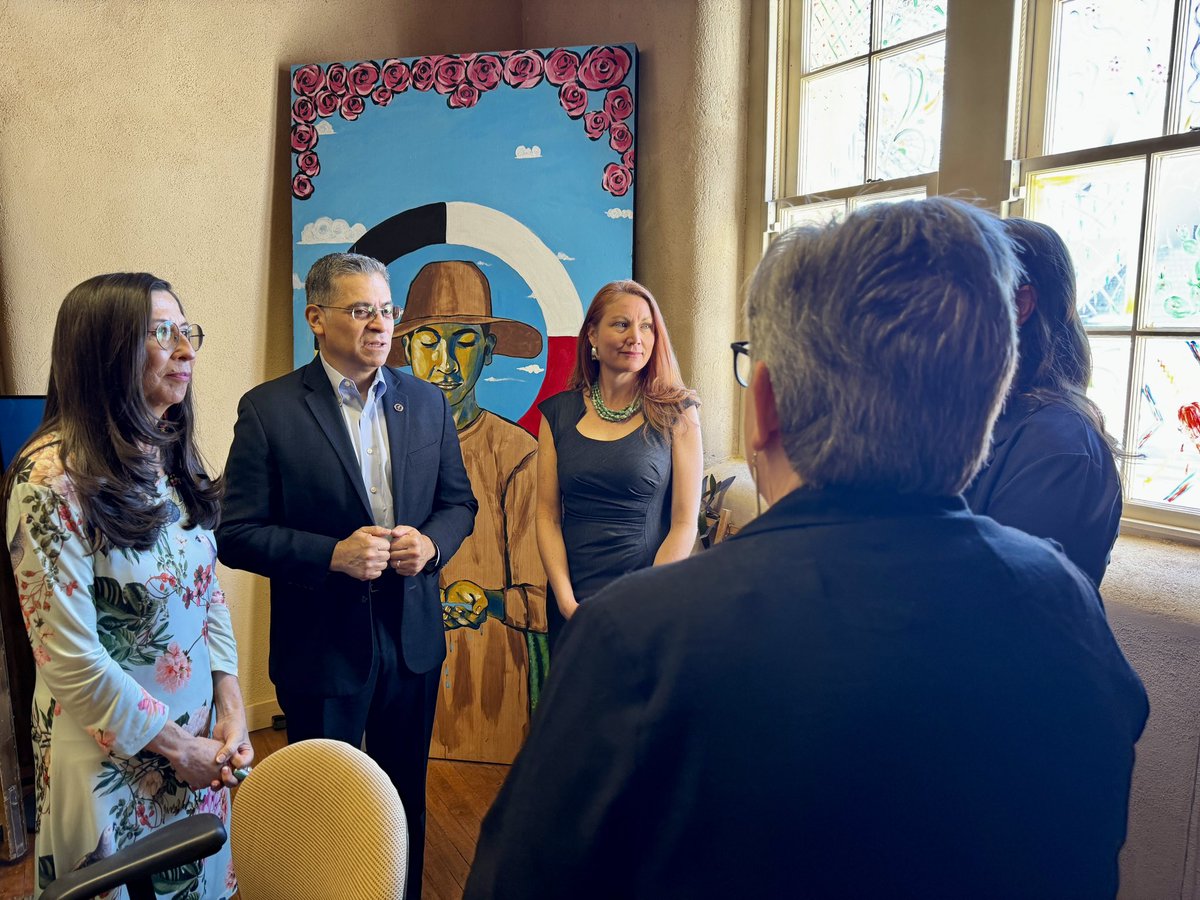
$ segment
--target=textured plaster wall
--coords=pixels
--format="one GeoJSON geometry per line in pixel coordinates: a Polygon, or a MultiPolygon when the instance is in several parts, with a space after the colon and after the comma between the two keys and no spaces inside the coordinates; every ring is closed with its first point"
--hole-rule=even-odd
{"type": "MultiPolygon", "coordinates": [[[[0,0],[0,254],[0,388],[40,394],[48,375],[50,333],[59,302],[71,287],[90,275],[115,270],[149,270],[175,283],[190,317],[205,326],[208,339],[195,368],[202,446],[214,468],[223,468],[239,396],[250,387],[290,368],[290,229],[286,140],[288,116],[287,67],[292,63],[516,46],[521,42],[519,4],[478,0],[441,0],[425,2],[239,0],[235,2],[0,0]]],[[[267,676],[267,589],[261,578],[222,569],[239,642],[244,693],[260,724],[270,715],[274,692],[267,676]]]]}
{"type": "Polygon", "coordinates": [[[526,46],[536,47],[604,42],[635,42],[640,50],[635,237],[635,278],[645,283],[659,300],[686,380],[700,392],[706,463],[725,460],[734,450],[735,384],[732,377],[729,343],[737,338],[736,303],[741,277],[749,34],[749,3],[744,0],[616,0],[586,5],[550,0],[526,0],[523,5],[523,38],[526,46]]]}

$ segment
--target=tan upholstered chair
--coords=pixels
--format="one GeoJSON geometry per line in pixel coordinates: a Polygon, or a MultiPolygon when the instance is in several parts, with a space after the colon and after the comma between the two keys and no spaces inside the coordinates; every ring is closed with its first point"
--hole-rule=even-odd
{"type": "Polygon", "coordinates": [[[356,748],[342,742],[320,739],[292,743],[263,759],[238,788],[233,802],[230,829],[233,858],[242,900],[341,900],[352,897],[362,900],[402,900],[408,861],[408,830],[403,807],[392,783],[375,762],[356,748]]]}

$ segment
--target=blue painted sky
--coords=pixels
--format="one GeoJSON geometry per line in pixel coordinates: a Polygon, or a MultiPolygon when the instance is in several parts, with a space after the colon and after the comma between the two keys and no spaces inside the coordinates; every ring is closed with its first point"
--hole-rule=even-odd
{"type": "MultiPolygon", "coordinates": [[[[468,201],[495,208],[526,224],[561,259],[585,306],[603,283],[632,275],[632,219],[609,217],[609,209],[632,210],[634,190],[616,198],[601,188],[604,166],[621,158],[608,144],[607,135],[597,142],[587,139],[582,121],[570,119],[559,105],[557,88],[543,79],[535,88],[518,90],[503,84],[483,94],[471,109],[448,109],[445,95],[408,89],[385,107],[375,106],[368,97],[361,118],[350,123],[337,114],[327,119],[335,133],[321,135],[316,149],[322,170],[313,180],[314,194],[305,201],[293,200],[293,270],[301,283],[313,261],[327,253],[345,249],[350,243],[298,244],[304,226],[323,216],[369,227],[406,209],[434,202],[468,201]],[[517,159],[517,146],[541,148],[540,158],[517,159]]],[[[394,262],[389,268],[395,301],[402,305],[409,284],[421,266],[433,260],[458,258],[480,263],[492,286],[494,314],[524,320],[546,333],[543,317],[525,282],[501,260],[474,248],[441,245],[424,249],[394,262]]],[[[481,380],[477,395],[483,406],[515,420],[528,408],[541,382],[541,374],[518,371],[532,362],[545,369],[545,350],[537,360],[515,360],[497,356],[481,380]]],[[[311,336],[302,318],[304,290],[294,290],[296,361],[307,359],[311,336]]],[[[589,92],[588,110],[602,109],[605,92],[589,92]]],[[[635,64],[624,83],[633,90],[636,74],[636,50],[626,44],[635,64]]],[[[588,47],[573,48],[581,57],[588,47]]],[[[625,123],[634,130],[634,117],[625,123]]]]}

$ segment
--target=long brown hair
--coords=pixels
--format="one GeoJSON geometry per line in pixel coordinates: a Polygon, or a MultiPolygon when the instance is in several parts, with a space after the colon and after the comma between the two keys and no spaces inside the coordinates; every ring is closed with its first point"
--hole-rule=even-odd
{"type": "Polygon", "coordinates": [[[51,365],[44,416],[38,428],[13,459],[0,488],[0,506],[6,507],[19,471],[29,464],[30,457],[53,437],[66,475],[71,479],[95,547],[146,550],[153,546],[161,528],[169,522],[170,510],[157,496],[158,456],[183,501],[189,526],[216,527],[223,482],[208,478],[195,442],[192,388],[159,421],[147,403],[142,382],[147,360],[145,341],[150,330],[152,291],[167,291],[179,302],[169,283],[147,273],[116,273],[92,277],[71,290],[60,307],[52,340],[51,365]]]}
{"type": "Polygon", "coordinates": [[[599,377],[599,362],[591,358],[589,332],[599,324],[607,307],[620,296],[627,294],[643,299],[649,307],[655,336],[653,349],[646,364],[638,374],[643,414],[649,425],[668,439],[687,405],[698,405],[695,392],[684,384],[663,318],[656,300],[647,288],[631,279],[609,282],[597,292],[586,313],[578,338],[575,366],[568,383],[570,389],[589,390],[599,377]]]}

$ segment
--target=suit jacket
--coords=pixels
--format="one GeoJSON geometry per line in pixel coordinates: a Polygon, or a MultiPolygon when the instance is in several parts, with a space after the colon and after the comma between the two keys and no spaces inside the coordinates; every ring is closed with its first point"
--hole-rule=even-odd
{"type": "MultiPolygon", "coordinates": [[[[271,612],[269,672],[277,687],[324,696],[352,694],[366,683],[374,660],[374,626],[395,629],[406,667],[418,674],[441,663],[445,650],[437,572],[404,578],[389,569],[377,580],[364,582],[328,570],[335,544],[374,520],[352,443],[335,396],[319,358],[308,365],[255,388],[242,397],[225,475],[227,487],[217,539],[219,557],[224,564],[270,578],[271,612]]],[[[396,523],[413,525],[435,542],[444,566],[472,530],[477,505],[465,471],[452,415],[443,393],[425,382],[385,367],[384,410],[389,446],[396,523]]]]}
{"type": "Polygon", "coordinates": [[[1148,710],[1144,689],[1115,642],[1093,584],[1050,544],[968,512],[963,500],[800,488],[724,543],[684,561],[627,575],[581,605],[566,629],[527,741],[483,825],[465,898],[618,897],[1111,897],[1115,893],[1134,753],[1148,710]]]}

